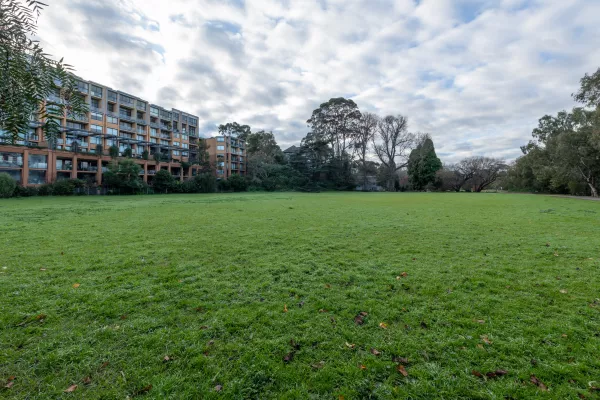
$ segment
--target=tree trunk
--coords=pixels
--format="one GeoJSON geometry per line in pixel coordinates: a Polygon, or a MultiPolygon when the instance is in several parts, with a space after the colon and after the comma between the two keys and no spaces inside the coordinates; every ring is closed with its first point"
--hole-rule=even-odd
{"type": "Polygon", "coordinates": [[[594,186],[593,184],[589,183],[588,184],[591,190],[591,196],[594,197],[599,197],[598,191],[594,186]]]}

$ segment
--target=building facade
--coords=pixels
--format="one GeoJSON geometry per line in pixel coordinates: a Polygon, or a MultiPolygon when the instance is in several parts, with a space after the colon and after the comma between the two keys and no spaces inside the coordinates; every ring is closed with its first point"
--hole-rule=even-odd
{"type": "Polygon", "coordinates": [[[215,172],[218,179],[226,179],[235,174],[246,176],[246,147],[244,141],[234,136],[216,136],[211,138],[207,139],[208,150],[211,164],[215,166],[215,172]]]}
{"type": "MultiPolygon", "coordinates": [[[[189,163],[197,159],[199,144],[198,117],[176,109],[168,110],[126,93],[118,91],[91,81],[78,80],[78,88],[89,107],[89,112],[83,115],[64,115],[60,120],[61,134],[54,143],[49,144],[43,134],[40,123],[32,123],[30,131],[14,144],[0,131],[0,172],[6,172],[24,186],[51,183],[59,179],[70,178],[82,179],[93,185],[102,185],[102,172],[106,170],[110,161],[109,148],[117,146],[120,157],[131,151],[131,158],[141,166],[144,181],[151,183],[153,175],[160,169],[167,169],[178,179],[182,181],[191,177],[197,173],[197,167],[189,163]]],[[[58,95],[51,95],[49,100],[59,101],[58,95]]]]}

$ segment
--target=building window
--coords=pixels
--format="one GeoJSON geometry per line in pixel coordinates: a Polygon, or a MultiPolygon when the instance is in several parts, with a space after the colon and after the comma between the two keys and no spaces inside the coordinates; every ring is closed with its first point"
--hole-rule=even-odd
{"type": "Polygon", "coordinates": [[[107,104],[107,111],[112,112],[114,112],[115,109],[115,105],[113,104],[107,104]]]}
{"type": "Polygon", "coordinates": [[[145,136],[138,135],[137,138],[137,140],[144,141],[145,141],[145,136]]]}
{"type": "Polygon", "coordinates": [[[90,139],[90,143],[95,145],[102,144],[102,138],[98,136],[99,137],[91,137],[90,139]]]}
{"type": "Polygon", "coordinates": [[[155,128],[151,128],[151,135],[154,136],[158,136],[158,130],[155,128]]]}
{"type": "Polygon", "coordinates": [[[173,153],[174,156],[178,156],[180,155],[180,151],[174,150],[173,153]]]}
{"type": "Polygon", "coordinates": [[[100,107],[100,101],[97,99],[91,99],[91,104],[92,108],[94,108],[99,109],[100,107]]]}
{"type": "Polygon", "coordinates": [[[102,121],[103,119],[103,113],[91,112],[91,119],[93,120],[102,121]]]}
{"type": "Polygon", "coordinates": [[[153,107],[151,107],[150,109],[150,113],[153,117],[154,116],[158,117],[159,113],[159,110],[157,108],[153,107]]]}
{"type": "Polygon", "coordinates": [[[225,140],[225,138],[223,137],[217,137],[217,142],[224,142],[225,140]]]}
{"type": "Polygon", "coordinates": [[[175,146],[179,146],[178,147],[180,146],[180,142],[173,142],[174,147],[175,146]]]}
{"type": "Polygon", "coordinates": [[[28,180],[28,184],[44,184],[46,180],[46,171],[32,170],[30,170],[29,173],[28,180]]]}
{"type": "Polygon", "coordinates": [[[217,148],[218,151],[223,151],[225,150],[225,146],[221,145],[218,145],[217,148]]]}
{"type": "Polygon", "coordinates": [[[146,103],[142,102],[138,100],[137,103],[137,108],[141,110],[146,110],[146,103]]]}
{"type": "Polygon", "coordinates": [[[107,114],[107,123],[116,124],[118,123],[118,118],[112,116],[108,116],[107,114]]]}
{"type": "Polygon", "coordinates": [[[196,129],[195,127],[191,127],[190,125],[189,130],[189,134],[191,135],[195,135],[196,133],[196,129]]]}
{"type": "Polygon", "coordinates": [[[20,153],[0,152],[0,167],[16,167],[21,168],[23,165],[23,155],[20,153]]]}
{"type": "Polygon", "coordinates": [[[115,146],[116,144],[116,140],[111,138],[112,139],[107,139],[106,141],[106,145],[109,147],[115,146]]]}
{"type": "Polygon", "coordinates": [[[113,128],[106,128],[107,132],[105,132],[109,135],[116,135],[114,136],[118,135],[118,130],[113,128]]]}
{"type": "Polygon", "coordinates": [[[102,87],[96,86],[97,85],[92,85],[91,88],[92,94],[98,97],[102,97],[102,91],[103,93],[102,87]]]}
{"type": "Polygon", "coordinates": [[[189,149],[189,144],[185,143],[184,144],[183,142],[182,147],[187,149],[188,147],[189,149]]]}
{"type": "Polygon", "coordinates": [[[92,132],[101,133],[103,132],[103,127],[98,125],[91,124],[90,129],[92,132]]]}
{"type": "Polygon", "coordinates": [[[133,98],[129,97],[130,96],[126,96],[122,94],[120,96],[120,102],[124,104],[133,104],[134,102],[133,98]]]}
{"type": "Polygon", "coordinates": [[[77,81],[77,86],[78,90],[84,93],[88,93],[89,91],[89,84],[85,82],[79,81],[77,81]]]}
{"type": "Polygon", "coordinates": [[[112,91],[108,91],[108,100],[115,102],[117,101],[117,93],[112,91]]]}
{"type": "Polygon", "coordinates": [[[42,169],[47,169],[47,156],[43,155],[37,155],[31,154],[29,155],[28,164],[29,168],[42,169]]]}
{"type": "Polygon", "coordinates": [[[224,174],[224,170],[217,170],[217,172],[216,170],[217,174],[221,175],[224,174]]]}

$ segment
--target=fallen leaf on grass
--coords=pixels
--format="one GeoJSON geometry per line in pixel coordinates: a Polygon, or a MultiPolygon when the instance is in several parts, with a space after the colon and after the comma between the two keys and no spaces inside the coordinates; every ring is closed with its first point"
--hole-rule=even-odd
{"type": "Polygon", "coordinates": [[[540,390],[544,391],[548,391],[548,389],[546,385],[534,375],[531,375],[530,380],[531,382],[540,388],[540,390]]]}
{"type": "Polygon", "coordinates": [[[477,344],[477,346],[476,347],[480,349],[483,349],[484,348],[482,344],[477,344]]]}
{"type": "Polygon", "coordinates": [[[586,398],[583,394],[579,393],[578,396],[580,399],[586,399],[586,398]]]}
{"type": "Polygon", "coordinates": [[[44,268],[40,268],[40,271],[45,271],[48,269],[44,268]]]}
{"type": "Polygon", "coordinates": [[[223,388],[223,386],[221,385],[216,385],[214,388],[214,389],[216,392],[220,392],[223,388]]]}
{"type": "Polygon", "coordinates": [[[480,372],[476,370],[472,370],[471,374],[479,378],[483,378],[483,374],[480,372]]]}
{"type": "Polygon", "coordinates": [[[565,334],[560,335],[564,338],[567,338],[569,336],[565,334]]]}
{"type": "Polygon", "coordinates": [[[319,312],[322,313],[326,313],[329,311],[325,309],[320,309],[319,312]]]}
{"type": "Polygon", "coordinates": [[[87,377],[83,379],[83,383],[86,385],[87,385],[91,384],[92,380],[90,376],[87,376],[87,377]]]}
{"type": "Polygon", "coordinates": [[[382,353],[380,352],[374,348],[371,348],[370,351],[373,355],[378,356],[382,353]]]}
{"type": "Polygon", "coordinates": [[[347,342],[345,344],[348,348],[353,349],[355,348],[355,344],[351,344],[347,342]]]}
{"type": "Polygon", "coordinates": [[[407,272],[403,272],[398,276],[396,278],[397,280],[401,280],[400,279],[408,276],[407,272]]]}
{"type": "Polygon", "coordinates": [[[329,288],[327,289],[331,288],[331,285],[330,284],[326,284],[325,287],[325,288],[329,288]]]}
{"type": "Polygon", "coordinates": [[[283,310],[286,314],[288,311],[288,309],[286,304],[284,304],[284,310],[283,310]]]}
{"type": "Polygon", "coordinates": [[[291,351],[293,352],[290,352],[284,356],[283,361],[286,363],[288,363],[292,361],[295,353],[295,351],[291,351]]]}
{"type": "Polygon", "coordinates": [[[172,358],[167,355],[165,355],[163,359],[163,362],[167,362],[172,361],[172,358]]]}
{"type": "Polygon", "coordinates": [[[569,292],[565,289],[560,289],[559,292],[563,294],[567,294],[569,292]]]}
{"type": "Polygon", "coordinates": [[[480,324],[484,324],[485,322],[485,320],[473,320],[480,324]]]}
{"type": "Polygon", "coordinates": [[[363,325],[365,321],[364,322],[364,318],[369,314],[365,312],[361,312],[355,316],[354,321],[356,325],[363,325]]]}
{"type": "Polygon", "coordinates": [[[125,320],[127,317],[127,315],[125,314],[121,315],[120,318],[121,320],[125,320]]]}
{"type": "Polygon", "coordinates": [[[318,363],[313,364],[310,366],[314,369],[319,369],[323,368],[324,364],[325,366],[325,361],[321,361],[318,363]]]}
{"type": "Polygon", "coordinates": [[[152,384],[150,384],[140,389],[134,393],[134,396],[136,396],[148,393],[152,388],[153,387],[152,384]]]}
{"type": "Polygon", "coordinates": [[[408,375],[408,373],[403,365],[398,365],[397,368],[398,372],[402,374],[405,377],[409,376],[408,375]]]}
{"type": "Polygon", "coordinates": [[[488,345],[491,345],[492,343],[492,341],[490,341],[487,335],[482,335],[481,337],[482,341],[488,345]]]}
{"type": "Polygon", "coordinates": [[[71,286],[74,288],[79,288],[80,287],[80,283],[76,283],[71,286]]]}
{"type": "Polygon", "coordinates": [[[399,357],[396,356],[392,357],[392,361],[396,363],[407,364],[409,364],[409,362],[408,358],[403,357],[399,357]]]}
{"type": "Polygon", "coordinates": [[[338,398],[338,400],[345,400],[345,397],[343,395],[339,395],[338,398]]]}
{"type": "Polygon", "coordinates": [[[10,376],[7,381],[7,382],[4,387],[10,389],[14,384],[14,380],[17,378],[14,376],[10,376]]]}
{"type": "Polygon", "coordinates": [[[100,367],[100,369],[103,369],[109,365],[109,361],[107,361],[103,363],[100,367]]]}
{"type": "Polygon", "coordinates": [[[64,390],[64,392],[69,393],[74,392],[78,387],[78,385],[71,385],[71,386],[64,390]]]}
{"type": "Polygon", "coordinates": [[[368,368],[366,366],[361,364],[359,367],[361,370],[365,370],[368,368]]]}
{"type": "Polygon", "coordinates": [[[386,323],[382,322],[379,325],[379,327],[383,329],[387,329],[388,325],[386,323]]]}

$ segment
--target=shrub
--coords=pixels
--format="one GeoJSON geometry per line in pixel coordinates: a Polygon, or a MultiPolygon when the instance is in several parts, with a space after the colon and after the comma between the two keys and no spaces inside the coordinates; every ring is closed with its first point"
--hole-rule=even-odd
{"type": "Polygon", "coordinates": [[[204,173],[198,175],[193,178],[193,180],[198,188],[198,192],[205,193],[215,193],[217,186],[217,181],[215,177],[210,173],[204,173]]]}
{"type": "Polygon", "coordinates": [[[0,173],[0,198],[7,198],[12,196],[16,188],[16,182],[9,174],[5,173],[0,173]]]}
{"type": "Polygon", "coordinates": [[[97,144],[95,149],[95,153],[100,156],[103,155],[103,148],[102,144],[97,144]]]}
{"type": "Polygon", "coordinates": [[[159,170],[155,175],[152,181],[152,184],[155,191],[161,193],[165,193],[174,190],[176,183],[175,179],[168,170],[159,170]]]}
{"type": "Polygon", "coordinates": [[[53,185],[48,183],[47,183],[40,185],[38,188],[38,195],[41,196],[49,196],[53,194],[53,185]]]}
{"type": "Polygon", "coordinates": [[[109,147],[109,155],[112,159],[116,159],[118,157],[119,153],[119,148],[115,145],[113,145],[109,147]]]}
{"type": "Polygon", "coordinates": [[[129,147],[127,148],[123,151],[123,156],[127,158],[131,158],[132,156],[132,149],[129,147]]]}
{"type": "Polygon", "coordinates": [[[26,187],[18,185],[15,189],[14,193],[13,194],[14,197],[28,197],[37,196],[38,194],[38,189],[35,187],[26,187]]]}
{"type": "Polygon", "coordinates": [[[238,192],[247,191],[248,185],[248,184],[247,180],[243,177],[239,175],[235,174],[235,175],[230,176],[227,181],[231,190],[235,191],[233,192],[238,192]]]}
{"type": "Polygon", "coordinates": [[[85,187],[85,183],[83,180],[75,179],[63,179],[65,180],[60,180],[52,184],[52,194],[59,196],[70,196],[75,194],[76,189],[85,187]]]}
{"type": "Polygon", "coordinates": [[[145,149],[142,153],[142,159],[147,160],[149,159],[149,152],[146,150],[145,149]]]}

